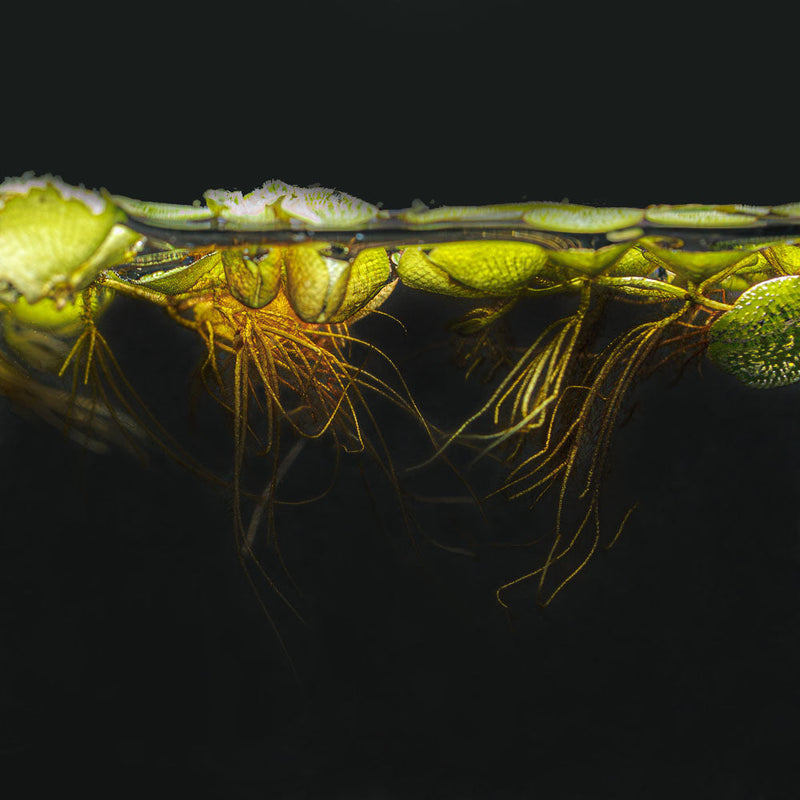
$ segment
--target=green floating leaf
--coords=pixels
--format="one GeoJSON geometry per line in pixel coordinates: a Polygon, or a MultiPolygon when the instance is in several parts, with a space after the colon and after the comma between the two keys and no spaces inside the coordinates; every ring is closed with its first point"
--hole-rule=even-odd
{"type": "Polygon", "coordinates": [[[734,308],[715,321],[711,327],[708,354],[712,361],[747,385],[760,388],[784,386],[800,380],[800,276],[786,276],[765,281],[745,291],[737,300],[734,308]]]}
{"type": "Polygon", "coordinates": [[[111,198],[115,204],[130,216],[143,220],[151,224],[164,227],[173,223],[207,221],[214,218],[214,213],[207,207],[196,205],[188,205],[143,201],[114,194],[111,198]]]}
{"type": "Polygon", "coordinates": [[[721,227],[738,227],[750,225],[758,221],[758,217],[752,214],[723,211],[720,206],[707,206],[694,204],[684,205],[653,205],[644,210],[644,214],[647,221],[659,224],[680,227],[716,228],[721,227]]]}
{"type": "Polygon", "coordinates": [[[603,233],[635,226],[644,219],[644,211],[640,209],[621,207],[595,207],[564,203],[535,203],[533,209],[524,214],[523,218],[526,223],[541,230],[572,233],[603,233]]]}
{"type": "Polygon", "coordinates": [[[337,190],[318,187],[306,188],[290,186],[280,200],[281,211],[289,217],[317,227],[332,228],[358,226],[370,222],[378,216],[380,208],[353,196],[337,190]]]}
{"type": "Polygon", "coordinates": [[[480,206],[444,206],[432,209],[427,208],[421,203],[399,213],[398,217],[406,222],[417,225],[421,225],[466,222],[494,222],[521,219],[524,213],[535,207],[538,203],[528,202],[518,203],[500,204],[480,206]]]}
{"type": "Polygon", "coordinates": [[[771,208],[772,213],[780,216],[791,217],[800,217],[800,202],[794,202],[773,207],[771,208]]]}
{"type": "Polygon", "coordinates": [[[0,280],[31,302],[64,291],[71,294],[87,286],[105,269],[121,261],[138,247],[141,237],[121,224],[125,215],[102,194],[67,185],[52,176],[37,178],[27,175],[20,179],[10,179],[0,184],[0,280]]]}
{"type": "Polygon", "coordinates": [[[381,212],[378,207],[338,190],[319,187],[300,187],[287,184],[279,180],[270,180],[260,187],[248,193],[218,189],[206,191],[203,196],[211,213],[225,220],[231,228],[256,228],[279,221],[288,222],[296,221],[313,227],[334,228],[344,228],[362,225],[374,220],[381,212]]]}
{"type": "Polygon", "coordinates": [[[268,181],[261,187],[247,194],[241,192],[218,189],[207,190],[203,196],[211,213],[229,222],[233,228],[240,226],[247,227],[264,225],[274,223],[276,219],[276,212],[272,205],[291,188],[282,181],[268,181]]]}
{"type": "Polygon", "coordinates": [[[771,210],[770,207],[736,203],[736,204],[717,205],[712,208],[727,213],[743,214],[747,215],[764,216],[769,215],[771,210]]]}

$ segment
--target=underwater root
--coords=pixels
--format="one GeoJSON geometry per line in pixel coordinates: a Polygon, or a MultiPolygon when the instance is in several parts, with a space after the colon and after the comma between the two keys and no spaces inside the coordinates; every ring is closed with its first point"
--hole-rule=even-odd
{"type": "Polygon", "coordinates": [[[373,345],[352,336],[346,322],[315,324],[301,321],[282,292],[267,306],[256,309],[245,306],[224,290],[218,288],[211,293],[176,300],[169,309],[171,314],[203,339],[207,354],[198,374],[209,394],[231,414],[233,421],[234,457],[233,470],[234,526],[238,552],[252,583],[248,562],[288,608],[301,617],[255,555],[257,531],[263,519],[267,528],[266,542],[277,555],[287,576],[292,580],[281,559],[275,527],[275,506],[285,502],[277,498],[277,486],[307,443],[323,439],[333,443],[332,486],[340,454],[367,454],[377,464],[397,491],[403,518],[406,513],[396,472],[379,424],[370,406],[374,398],[381,398],[411,415],[428,431],[427,425],[392,360],[373,345]],[[248,452],[271,459],[271,469],[263,490],[254,493],[244,490],[244,469],[248,452]],[[387,379],[366,368],[370,358],[390,371],[387,379]],[[250,520],[246,522],[243,507],[246,498],[254,499],[250,520]],[[286,454],[282,454],[282,440],[287,437],[295,441],[286,454]],[[399,389],[389,384],[393,376],[399,380],[399,389]]]}
{"type": "Polygon", "coordinates": [[[504,298],[492,305],[477,307],[450,325],[450,329],[457,335],[455,342],[455,359],[457,364],[464,372],[465,380],[475,373],[481,372],[482,383],[489,383],[502,368],[510,369],[514,366],[510,351],[509,333],[506,323],[506,316],[516,305],[519,298],[515,296],[511,298],[504,298]]]}
{"type": "Polygon", "coordinates": [[[146,442],[154,444],[179,465],[205,480],[226,487],[226,482],[201,466],[164,428],[132,385],[105,338],[98,329],[94,320],[87,315],[83,331],[77,337],[58,372],[59,378],[71,372],[70,408],[65,420],[69,428],[84,417],[94,425],[101,424],[104,432],[123,442],[128,450],[143,460],[147,459],[146,442]]]}
{"type": "Polygon", "coordinates": [[[31,412],[49,424],[61,430],[69,438],[84,448],[98,454],[108,452],[111,446],[130,447],[130,442],[136,440],[137,434],[134,421],[118,411],[112,412],[104,405],[98,403],[96,397],[84,397],[74,391],[70,392],[35,379],[28,372],[0,355],[0,394],[10,399],[17,408],[31,412]]]}
{"type": "MultiPolygon", "coordinates": [[[[529,436],[526,445],[534,442],[535,452],[524,457],[521,447],[515,447],[509,460],[511,470],[505,483],[492,494],[501,494],[511,500],[533,495],[532,508],[549,492],[556,491],[555,527],[542,565],[501,586],[497,591],[498,603],[507,607],[502,595],[513,586],[538,578],[537,596],[540,606],[548,606],[556,596],[586,565],[602,544],[599,508],[601,478],[606,467],[613,433],[624,401],[634,383],[648,373],[655,353],[663,346],[674,349],[666,358],[695,353],[693,348],[702,346],[702,326],[694,326],[690,303],[686,303],[673,313],[661,319],[644,323],[618,336],[602,350],[582,361],[572,360],[569,366],[544,385],[555,387],[546,426],[537,430],[539,445],[529,436]],[[575,518],[566,523],[567,509],[575,518]],[[564,533],[569,525],[571,534],[564,533]]],[[[608,550],[616,542],[636,505],[627,511],[612,537],[603,546],[608,550]]],[[[527,361],[532,364],[545,357],[537,355],[527,361]]],[[[551,360],[550,370],[556,369],[551,360]]]]}
{"type": "MultiPolygon", "coordinates": [[[[434,456],[424,463],[429,464],[455,442],[480,450],[477,458],[481,458],[500,446],[506,446],[507,452],[504,460],[513,461],[534,432],[546,429],[556,406],[567,385],[567,379],[573,369],[586,328],[596,316],[591,312],[590,288],[587,284],[583,291],[580,306],[576,312],[549,325],[522,354],[512,366],[483,406],[447,437],[434,456]],[[465,433],[469,428],[489,414],[496,430],[490,433],[465,433]]],[[[471,354],[482,345],[487,326],[482,326],[476,330],[478,336],[471,354]]],[[[496,315],[484,315],[494,324],[496,315]]]]}

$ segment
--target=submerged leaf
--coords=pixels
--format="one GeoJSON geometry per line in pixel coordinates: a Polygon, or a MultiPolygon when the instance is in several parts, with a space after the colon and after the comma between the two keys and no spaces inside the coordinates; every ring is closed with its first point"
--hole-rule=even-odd
{"type": "Polygon", "coordinates": [[[226,281],[231,294],[242,303],[251,308],[260,308],[265,306],[275,298],[280,287],[282,263],[281,253],[278,247],[259,257],[251,257],[244,253],[234,250],[224,250],[221,254],[226,281]]]}
{"type": "Polygon", "coordinates": [[[457,281],[428,258],[421,247],[407,247],[403,251],[397,263],[397,273],[402,283],[410,288],[439,295],[462,297],[485,297],[489,293],[478,290],[457,281]]]}
{"type": "Polygon", "coordinates": [[[800,276],[785,276],[762,282],[743,293],[735,303],[734,309],[721,316],[711,327],[708,354],[712,361],[747,385],[760,388],[768,388],[787,385],[800,380],[800,276]]]}
{"type": "Polygon", "coordinates": [[[573,247],[568,249],[552,251],[549,255],[551,262],[557,265],[571,270],[580,275],[594,275],[603,273],[611,270],[631,247],[630,243],[625,242],[620,244],[612,244],[597,249],[573,247]]]}
{"type": "Polygon", "coordinates": [[[710,251],[706,250],[701,251],[684,249],[680,246],[676,247],[672,246],[673,240],[665,239],[661,237],[647,237],[641,241],[641,246],[658,259],[663,262],[673,271],[684,279],[694,283],[701,283],[721,273],[744,259],[750,257],[750,252],[746,249],[710,251]]]}
{"type": "Polygon", "coordinates": [[[430,248],[426,254],[430,261],[457,281],[480,291],[502,294],[515,292],[544,270],[547,264],[547,252],[541,247],[532,243],[484,240],[480,241],[447,243],[430,248]]]}
{"type": "Polygon", "coordinates": [[[356,315],[374,299],[388,283],[391,277],[391,265],[388,254],[384,248],[368,248],[357,254],[352,263],[345,292],[341,302],[335,313],[326,321],[335,322],[347,321],[356,315]]]}
{"type": "Polygon", "coordinates": [[[287,292],[292,308],[304,322],[324,322],[335,314],[341,305],[346,291],[351,265],[348,260],[335,258],[325,255],[320,248],[313,246],[298,246],[285,249],[284,258],[287,292]]]}

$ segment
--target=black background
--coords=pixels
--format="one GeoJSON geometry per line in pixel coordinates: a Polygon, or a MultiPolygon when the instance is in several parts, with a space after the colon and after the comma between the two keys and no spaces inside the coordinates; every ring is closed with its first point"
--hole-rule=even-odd
{"type": "MultiPolygon", "coordinates": [[[[516,505],[493,504],[488,528],[465,506],[416,504],[416,547],[399,517],[396,499],[367,461],[368,493],[356,459],[344,460],[334,491],[313,506],[281,509],[277,527],[293,587],[268,552],[264,561],[306,619],[301,624],[260,584],[295,667],[291,669],[233,552],[230,498],[154,452],[146,465],[121,454],[91,456],[3,403],[0,450],[3,454],[0,731],[7,775],[25,779],[23,796],[42,797],[50,786],[121,796],[253,798],[796,798],[800,777],[795,754],[800,630],[797,388],[750,391],[705,363],[702,373],[658,376],[637,390],[631,420],[619,431],[603,503],[609,526],[636,500],[640,504],[616,549],[600,555],[545,612],[536,608],[532,587],[512,592],[510,616],[494,603],[494,588],[529,568],[526,551],[500,552],[485,543],[520,531],[546,532],[553,517],[516,505]],[[431,541],[467,549],[477,537],[477,558],[444,550],[431,541]]],[[[24,26],[10,36],[22,55],[8,81],[2,169],[10,176],[28,169],[143,199],[191,203],[208,187],[251,189],[269,178],[336,187],[389,207],[565,198],[584,203],[735,202],[777,204],[799,199],[790,91],[783,79],[789,43],[775,23],[715,17],[701,25],[692,10],[672,8],[669,16],[590,11],[553,13],[512,1],[478,11],[458,4],[359,6],[336,4],[271,15],[217,11],[199,26],[167,24],[159,9],[142,7],[98,32],[48,18],[45,36],[32,40],[24,26]]],[[[150,309],[121,301],[104,328],[132,380],[169,429],[222,473],[230,469],[232,441],[224,412],[205,401],[188,413],[198,343],[150,309]]],[[[439,425],[453,425],[475,408],[483,390],[453,366],[445,327],[458,305],[399,291],[385,307],[406,323],[407,338],[385,319],[361,329],[397,357],[421,405],[439,425]]],[[[287,497],[314,495],[329,480],[332,454],[323,446],[306,448],[286,480],[287,497]]],[[[399,466],[415,463],[428,451],[418,430],[381,407],[377,414],[399,466]]],[[[432,496],[456,491],[447,472],[435,470],[412,487],[432,496]]]]}

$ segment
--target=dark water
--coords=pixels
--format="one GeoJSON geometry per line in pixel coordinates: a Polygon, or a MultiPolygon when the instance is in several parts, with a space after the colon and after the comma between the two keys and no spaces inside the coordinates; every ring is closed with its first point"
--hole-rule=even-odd
{"type": "MultiPolygon", "coordinates": [[[[532,567],[524,551],[500,552],[486,545],[493,537],[549,531],[553,515],[496,503],[486,526],[467,506],[416,504],[416,549],[377,470],[365,464],[370,495],[356,461],[343,463],[334,492],[314,505],[280,511],[278,522],[283,558],[297,586],[285,579],[273,552],[261,551],[266,564],[306,619],[302,625],[259,583],[294,662],[293,674],[234,554],[230,495],[187,474],[156,451],[146,466],[123,455],[85,455],[51,429],[0,406],[0,781],[24,780],[12,796],[38,798],[73,789],[87,796],[307,800],[687,798],[749,800],[798,797],[800,776],[795,743],[800,704],[800,575],[797,502],[800,389],[748,390],[707,365],[701,377],[690,369],[677,383],[658,377],[640,389],[629,421],[617,437],[602,511],[611,527],[634,500],[640,503],[617,547],[599,557],[543,612],[526,586],[510,594],[510,617],[494,602],[495,587],[532,567]],[[477,558],[444,550],[430,540],[478,554],[477,558]]],[[[115,27],[111,41],[62,47],[62,26],[52,26],[56,42],[32,45],[22,27],[13,35],[42,77],[29,86],[16,66],[6,82],[2,172],[12,176],[29,169],[144,199],[189,203],[210,186],[248,190],[275,176],[300,185],[319,182],[388,206],[553,200],[624,205],[689,202],[779,204],[800,199],[794,166],[796,131],[782,116],[796,89],[783,85],[780,54],[797,52],[789,36],[749,12],[736,32],[734,15],[667,19],[626,32],[600,10],[544,21],[540,4],[495,3],[485,14],[448,13],[380,19],[374,3],[350,13],[334,2],[317,27],[305,7],[257,31],[239,12],[199,14],[214,29],[192,39],[185,14],[173,41],[165,15],[136,8],[135,33],[115,27]],[[672,64],[730,65],[733,43],[769,49],[770,72],[729,66],[682,71],[672,64]],[[222,67],[204,43],[225,48],[222,67]],[[108,69],[109,87],[94,86],[94,77],[108,69]],[[360,69],[346,73],[345,52],[360,69]]],[[[219,470],[230,469],[231,443],[224,412],[201,401],[195,420],[188,415],[195,342],[148,309],[119,307],[110,317],[112,341],[132,380],[169,428],[219,470]]],[[[419,351],[445,339],[441,303],[420,299],[395,309],[409,328],[408,342],[388,323],[375,333],[398,357],[424,408],[441,424],[459,421],[481,395],[450,363],[448,350],[419,351]]],[[[308,447],[287,477],[285,491],[296,498],[316,493],[329,481],[330,451],[308,447]]],[[[400,465],[427,453],[419,431],[383,408],[378,414],[400,465]]],[[[434,470],[413,488],[431,495],[460,491],[445,470],[434,470]]]]}
{"type": "MultiPolygon", "coordinates": [[[[794,498],[800,467],[796,387],[770,391],[747,390],[706,364],[703,374],[659,375],[639,389],[628,421],[618,434],[602,508],[610,526],[634,500],[640,504],[616,549],[602,554],[544,611],[536,607],[532,585],[509,593],[510,615],[494,602],[495,587],[534,566],[533,552],[493,550],[491,540],[548,531],[553,521],[548,510],[528,511],[525,503],[490,505],[488,526],[469,506],[409,503],[420,528],[405,529],[393,492],[369,461],[363,462],[369,491],[356,459],[344,460],[334,491],[315,504],[278,511],[281,553],[296,585],[287,580],[271,550],[261,550],[266,566],[305,618],[302,625],[259,583],[295,666],[292,672],[234,554],[229,495],[189,475],[155,451],[146,466],[124,455],[87,455],[53,431],[3,408],[2,555],[0,562],[2,653],[0,752],[12,769],[22,769],[32,793],[55,777],[61,785],[105,787],[112,797],[178,789],[181,796],[239,798],[476,798],[791,797],[800,777],[793,747],[800,661],[800,543],[794,498]]],[[[229,470],[231,443],[225,413],[204,401],[188,416],[193,343],[148,309],[122,304],[109,319],[118,354],[166,424],[221,471],[229,470]]],[[[389,321],[378,321],[369,333],[396,354],[421,405],[440,423],[462,419],[482,393],[452,365],[443,334],[440,301],[399,295],[392,307],[409,327],[408,339],[389,321]]],[[[309,446],[286,477],[287,498],[317,494],[330,480],[331,450],[309,446]]],[[[414,463],[428,450],[417,428],[380,406],[377,415],[399,466],[414,463]]],[[[431,495],[462,492],[447,471],[434,468],[412,490],[431,495]]]]}

